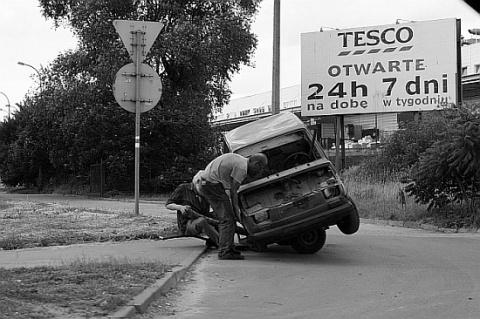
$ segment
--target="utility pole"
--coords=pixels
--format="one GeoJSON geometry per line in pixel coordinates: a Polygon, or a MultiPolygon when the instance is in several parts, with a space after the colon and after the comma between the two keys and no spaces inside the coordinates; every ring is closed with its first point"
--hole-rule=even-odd
{"type": "Polygon", "coordinates": [[[273,37],[273,53],[272,92],[272,115],[280,113],[280,0],[274,0],[274,21],[273,30],[274,28],[273,37]]]}

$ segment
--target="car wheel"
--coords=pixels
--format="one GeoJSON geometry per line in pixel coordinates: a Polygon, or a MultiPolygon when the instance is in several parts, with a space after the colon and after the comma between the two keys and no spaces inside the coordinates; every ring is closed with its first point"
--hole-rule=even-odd
{"type": "Polygon", "coordinates": [[[339,228],[342,233],[349,235],[353,234],[358,231],[360,224],[360,220],[358,212],[356,209],[355,209],[350,212],[349,216],[348,216],[343,219],[338,223],[337,222],[337,227],[339,228]]]}
{"type": "Polygon", "coordinates": [[[326,232],[324,228],[319,229],[310,231],[302,234],[292,239],[291,246],[297,253],[304,254],[313,254],[317,252],[324,246],[326,239],[326,232]]]}

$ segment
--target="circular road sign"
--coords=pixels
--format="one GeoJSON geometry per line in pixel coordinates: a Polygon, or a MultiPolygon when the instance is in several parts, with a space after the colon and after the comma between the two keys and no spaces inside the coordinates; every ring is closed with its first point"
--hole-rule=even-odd
{"type": "MultiPolygon", "coordinates": [[[[122,67],[116,74],[113,87],[113,91],[116,101],[121,107],[130,112],[135,112],[137,96],[135,96],[136,92],[136,68],[133,62],[122,67]]],[[[142,113],[150,110],[159,102],[162,92],[162,85],[159,75],[149,65],[141,63],[139,67],[140,79],[140,98],[140,112],[142,113]]]]}

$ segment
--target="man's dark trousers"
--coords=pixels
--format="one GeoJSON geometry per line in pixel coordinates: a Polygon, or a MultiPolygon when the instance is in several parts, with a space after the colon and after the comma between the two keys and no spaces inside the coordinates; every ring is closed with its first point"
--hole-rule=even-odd
{"type": "Polygon", "coordinates": [[[226,193],[222,183],[215,183],[205,182],[201,187],[203,195],[206,197],[219,219],[219,251],[218,256],[222,256],[231,252],[234,250],[234,238],[236,227],[236,222],[233,207],[229,197],[226,193]]]}

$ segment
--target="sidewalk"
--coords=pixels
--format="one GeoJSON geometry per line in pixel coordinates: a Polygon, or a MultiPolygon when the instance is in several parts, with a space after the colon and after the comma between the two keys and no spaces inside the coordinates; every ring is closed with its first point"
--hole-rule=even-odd
{"type": "Polygon", "coordinates": [[[144,312],[153,300],[176,285],[192,265],[202,254],[206,248],[203,240],[191,238],[180,238],[168,240],[139,240],[117,243],[107,243],[61,246],[4,251],[0,251],[0,267],[7,268],[45,266],[53,266],[65,264],[79,259],[96,260],[112,258],[123,258],[162,261],[166,264],[174,266],[171,272],[166,273],[164,277],[156,282],[130,301],[126,306],[110,316],[110,318],[128,318],[138,313],[144,312]]]}

